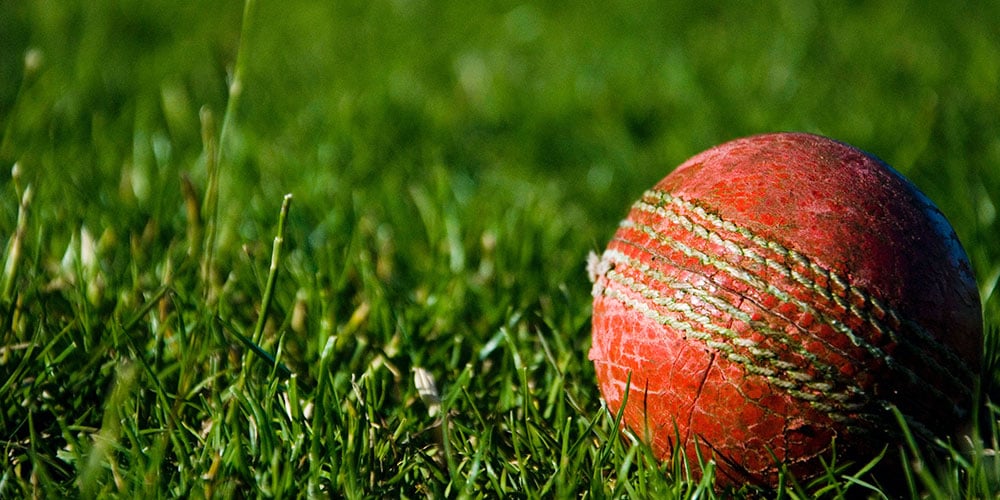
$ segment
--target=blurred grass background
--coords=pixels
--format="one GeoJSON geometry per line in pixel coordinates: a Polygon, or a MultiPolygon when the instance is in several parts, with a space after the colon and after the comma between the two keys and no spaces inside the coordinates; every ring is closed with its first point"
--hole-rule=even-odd
{"type": "MultiPolygon", "coordinates": [[[[427,367],[463,410],[515,437],[532,430],[504,420],[533,404],[549,437],[569,418],[582,441],[600,410],[589,361],[589,287],[582,267],[588,251],[601,249],[633,200],[687,157],[731,138],[769,131],[800,130],[828,135],[876,154],[911,178],[949,217],[972,259],[993,325],[998,315],[1000,157],[1000,4],[887,2],[702,4],[685,2],[561,3],[389,1],[364,2],[252,1],[246,16],[242,2],[91,1],[73,2],[0,0],[0,234],[10,254],[23,187],[33,186],[22,254],[3,313],[3,437],[8,459],[0,494],[31,485],[29,469],[45,471],[51,493],[79,487],[93,434],[107,426],[111,387],[124,387],[138,421],[122,449],[152,441],[159,426],[195,437],[199,423],[276,394],[265,378],[247,400],[232,404],[224,389],[240,370],[239,344],[210,318],[220,317],[247,333],[256,321],[283,194],[294,194],[281,270],[264,345],[312,384],[329,367],[330,389],[352,407],[376,398],[380,425],[394,437],[372,438],[371,446],[390,446],[355,465],[356,477],[308,473],[334,492],[354,480],[372,495],[424,478],[426,491],[443,494],[454,477],[420,472],[427,439],[395,444],[429,426],[408,374],[413,367],[427,367]],[[200,201],[210,188],[202,120],[210,115],[209,135],[220,138],[218,244],[199,249],[211,213],[192,220],[184,176],[200,201]],[[142,386],[169,399],[189,389],[192,409],[152,410],[165,401],[114,378],[136,358],[147,368],[142,386]],[[174,301],[154,314],[141,307],[164,284],[174,301]],[[189,349],[171,344],[170,329],[200,339],[189,349]],[[195,270],[205,257],[211,251],[217,273],[205,279],[195,270]],[[241,69],[236,107],[226,115],[236,68],[241,69]],[[338,361],[319,362],[330,338],[338,361]],[[374,386],[357,389],[353,377],[365,373],[374,386]],[[96,259],[84,259],[90,236],[96,259]],[[370,481],[366,474],[405,479],[370,481]]],[[[249,487],[255,466],[211,447],[245,432],[232,416],[203,457],[184,444],[163,445],[134,481],[152,481],[163,492],[212,491],[198,481],[217,459],[230,472],[232,492],[249,487]],[[149,480],[161,459],[191,468],[149,480]]],[[[626,481],[652,466],[622,465],[625,455],[592,466],[626,481]]],[[[520,487],[465,474],[466,485],[538,493],[525,478],[520,487]]],[[[334,456],[337,428],[310,427],[307,435],[334,456]]],[[[477,448],[460,457],[509,462],[512,450],[498,445],[495,456],[477,448]]],[[[596,487],[585,476],[559,483],[566,492],[596,487]]],[[[127,491],[94,472],[99,491],[127,491]]],[[[306,400],[322,401],[321,388],[306,400]]]]}

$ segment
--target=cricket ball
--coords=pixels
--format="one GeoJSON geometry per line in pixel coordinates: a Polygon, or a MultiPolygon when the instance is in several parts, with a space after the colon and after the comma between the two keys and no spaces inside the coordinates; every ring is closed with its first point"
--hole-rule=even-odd
{"type": "Polygon", "coordinates": [[[900,438],[897,410],[915,437],[928,439],[953,433],[968,420],[981,360],[983,311],[968,258],[946,218],[916,187],[882,161],[847,144],[807,133],[775,133],[734,140],[694,156],[645,193],[632,207],[603,254],[588,264],[593,284],[593,340],[590,352],[604,400],[615,415],[624,404],[622,423],[664,460],[682,452],[698,475],[698,462],[715,461],[717,485],[776,485],[781,467],[803,480],[820,474],[835,448],[838,464],[847,460],[864,463],[900,438]]]}

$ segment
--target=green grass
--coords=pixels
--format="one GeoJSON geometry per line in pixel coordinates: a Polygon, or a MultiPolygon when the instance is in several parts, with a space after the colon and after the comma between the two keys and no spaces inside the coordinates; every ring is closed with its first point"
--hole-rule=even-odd
{"type": "MultiPolygon", "coordinates": [[[[686,480],[685,463],[657,463],[647,448],[616,437],[616,416],[602,408],[588,357],[590,298],[584,263],[588,251],[601,249],[632,200],[686,157],[734,137],[775,130],[803,130],[829,135],[877,154],[916,182],[948,215],[970,255],[981,287],[988,326],[986,387],[997,381],[1000,256],[1000,74],[998,4],[844,5],[779,2],[745,7],[653,2],[559,6],[404,0],[392,2],[22,2],[0,0],[0,243],[5,245],[0,293],[0,497],[152,496],[537,497],[712,497],[708,483],[686,480]],[[418,391],[415,375],[431,374],[436,382],[418,391]]],[[[988,497],[1000,494],[996,412],[984,401],[973,441],[904,447],[908,466],[898,471],[911,495],[988,497]]],[[[863,464],[833,464],[829,475],[806,485],[789,478],[771,497],[879,495],[863,464]]]]}

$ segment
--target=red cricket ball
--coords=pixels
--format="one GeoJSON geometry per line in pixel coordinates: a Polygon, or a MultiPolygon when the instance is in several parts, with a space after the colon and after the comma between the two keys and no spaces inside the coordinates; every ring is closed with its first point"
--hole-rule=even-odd
{"type": "Polygon", "coordinates": [[[968,419],[982,351],[982,311],[970,263],[950,224],[928,198],[884,162],[851,146],[820,136],[798,133],[776,133],[740,139],[712,148],[686,161],[636,202],[600,258],[589,265],[594,284],[593,341],[590,353],[604,399],[613,413],[627,400],[622,421],[666,460],[677,449],[696,468],[697,456],[717,462],[717,485],[776,485],[780,462],[801,479],[817,476],[835,444],[838,460],[867,461],[897,438],[900,428],[891,408],[898,408],[916,437],[946,436],[968,419]]]}

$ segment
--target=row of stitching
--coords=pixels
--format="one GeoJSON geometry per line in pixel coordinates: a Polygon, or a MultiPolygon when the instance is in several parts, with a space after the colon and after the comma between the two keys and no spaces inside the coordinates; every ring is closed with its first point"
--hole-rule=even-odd
{"type": "MultiPolygon", "coordinates": [[[[823,270],[830,283],[843,290],[843,296],[833,294],[798,272],[796,281],[826,300],[841,299],[835,303],[843,307],[855,317],[863,321],[881,334],[887,334],[896,342],[895,329],[888,328],[869,314],[862,314],[863,309],[855,305],[857,301],[864,303],[868,300],[877,305],[877,309],[895,317],[895,312],[881,304],[867,293],[851,285],[835,273],[825,270],[811,262],[808,268],[823,270]],[[855,297],[855,300],[848,300],[844,297],[855,297]]],[[[762,280],[755,280],[760,284],[764,285],[768,292],[784,302],[790,303],[822,320],[841,334],[847,336],[853,344],[866,350],[873,356],[895,366],[894,359],[877,346],[858,335],[845,323],[836,319],[762,280]]],[[[928,334],[916,331],[917,336],[926,343],[934,343],[926,347],[932,352],[944,353],[948,367],[932,358],[925,359],[934,365],[934,372],[942,376],[967,396],[971,393],[971,387],[959,377],[971,380],[971,375],[966,366],[957,360],[957,356],[949,349],[932,339],[928,334]]],[[[700,238],[710,241],[721,236],[686,216],[660,206],[653,205],[641,200],[634,207],[680,225],[700,238]]],[[[738,229],[738,234],[760,246],[784,256],[791,252],[797,256],[792,259],[801,262],[809,262],[806,257],[786,249],[775,242],[769,241],[716,216],[710,216],[716,219],[720,228],[727,230],[731,227],[738,229]]],[[[793,276],[788,266],[773,259],[769,259],[750,249],[742,249],[738,254],[763,263],[768,267],[785,276],[793,276]]],[[[918,375],[911,370],[904,368],[902,373],[914,383],[925,385],[918,375]]],[[[690,205],[709,217],[707,213],[701,208],[661,193],[683,208],[690,205]]],[[[733,277],[744,278],[750,276],[747,272],[734,267],[733,277]]],[[[644,231],[654,238],[661,236],[646,225],[644,231]]],[[[705,254],[692,249],[697,254],[692,257],[705,254]]]]}
{"type": "MultiPolygon", "coordinates": [[[[793,353],[810,360],[818,375],[814,376],[804,372],[794,370],[797,366],[781,359],[778,353],[757,342],[742,337],[735,330],[719,325],[714,317],[693,312],[686,302],[665,297],[654,288],[614,270],[608,273],[608,279],[625,287],[661,308],[656,314],[646,314],[656,321],[681,331],[686,335],[702,341],[709,347],[722,352],[729,360],[738,363],[751,373],[765,377],[768,381],[800,398],[816,403],[817,408],[824,411],[842,410],[856,411],[864,407],[866,403],[863,390],[842,377],[837,377],[835,368],[824,364],[814,355],[792,342],[781,332],[761,326],[760,332],[783,344],[793,353]],[[674,320],[664,312],[672,313],[682,316],[689,321],[681,322],[674,320]],[[691,322],[716,334],[712,336],[697,330],[691,322]],[[827,403],[819,402],[816,393],[822,394],[827,403]],[[766,363],[771,367],[759,365],[759,361],[766,363]],[[835,387],[844,387],[836,392],[835,387]]],[[[649,266],[618,251],[608,250],[603,257],[610,262],[636,270],[644,279],[665,285],[681,294],[694,295],[700,300],[709,297],[697,287],[668,278],[649,266]]],[[[719,311],[731,315],[736,310],[741,316],[746,314],[734,305],[719,297],[713,297],[710,303],[719,311]]],[[[648,306],[635,306],[636,302],[630,298],[625,303],[646,313],[648,306]]],[[[621,294],[615,297],[622,301],[621,294]]]]}
{"type": "MultiPolygon", "coordinates": [[[[867,399],[860,387],[852,385],[847,380],[830,376],[835,370],[816,361],[814,365],[822,376],[814,376],[794,369],[796,365],[780,359],[779,354],[756,342],[740,337],[739,333],[718,323],[716,318],[694,312],[686,302],[666,297],[655,289],[616,270],[610,270],[606,276],[611,281],[625,287],[646,300],[638,301],[614,289],[606,289],[606,294],[641,312],[657,322],[698,340],[744,368],[749,372],[764,377],[771,383],[798,398],[806,400],[822,411],[838,413],[830,415],[836,420],[847,420],[841,411],[856,412],[866,406],[867,399]],[[650,309],[649,303],[658,306],[658,310],[650,309]],[[771,366],[760,366],[759,360],[771,366]],[[679,321],[674,316],[684,317],[679,321]]],[[[616,251],[608,250],[603,257],[609,261],[631,267],[642,274],[644,279],[653,279],[682,294],[691,294],[699,289],[686,283],[672,281],[662,276],[655,276],[656,271],[636,260],[616,251]]],[[[815,356],[794,345],[789,345],[795,353],[815,360],[815,356]]],[[[712,304],[717,307],[725,303],[726,310],[737,308],[719,297],[712,304]]],[[[763,328],[765,334],[775,337],[784,337],[783,333],[763,328]]]]}
{"type": "MultiPolygon", "coordinates": [[[[615,287],[605,287],[603,294],[628,308],[636,310],[653,320],[685,335],[702,341],[705,345],[714,349],[731,361],[745,367],[747,371],[763,377],[773,386],[825,413],[833,420],[854,427],[860,422],[868,422],[864,427],[858,427],[858,431],[870,431],[889,432],[893,428],[884,420],[871,411],[878,407],[883,414],[891,407],[883,400],[873,401],[855,387],[833,392],[831,383],[814,381],[805,382],[801,372],[762,370],[746,357],[736,352],[732,345],[710,340],[715,338],[698,329],[710,325],[709,329],[718,332],[726,329],[714,323],[704,323],[712,319],[705,317],[691,317],[683,307],[674,310],[668,306],[675,302],[661,296],[653,289],[646,287],[614,270],[610,270],[605,276],[610,282],[625,287],[628,291],[638,295],[641,300],[615,287]],[[680,315],[685,319],[678,319],[673,315],[680,315]],[[657,308],[650,307],[651,301],[657,308]]],[[[903,414],[907,420],[914,422],[916,431],[923,434],[924,426],[908,415],[903,414]]]]}
{"type": "MultiPolygon", "coordinates": [[[[804,302],[750,273],[735,267],[728,263],[712,257],[679,241],[666,238],[652,227],[628,222],[625,227],[633,226],[661,245],[666,245],[679,252],[727,274],[760,291],[766,292],[784,303],[788,303],[826,323],[839,332],[849,337],[854,344],[866,350],[874,357],[883,361],[887,367],[905,377],[910,384],[921,391],[930,393],[934,400],[943,402],[952,400],[940,390],[925,381],[909,367],[896,363],[893,357],[862,339],[843,323],[826,315],[804,302]]],[[[954,415],[962,415],[962,410],[953,403],[949,409],[954,415]]],[[[814,336],[817,340],[826,341],[814,336]]]]}
{"type": "MultiPolygon", "coordinates": [[[[673,250],[687,257],[697,259],[700,263],[711,266],[725,273],[754,290],[771,296],[782,302],[794,305],[797,309],[808,312],[821,319],[825,318],[805,303],[793,297],[764,279],[749,271],[716,258],[674,239],[667,239],[654,228],[650,226],[629,221],[624,221],[623,228],[636,230],[659,245],[667,245],[673,250]]],[[[821,338],[816,338],[828,349],[847,359],[858,359],[849,353],[821,338]]],[[[859,340],[852,331],[848,330],[844,333],[850,337],[853,344],[857,346],[859,340]]],[[[683,219],[687,226],[691,224],[690,219],[683,219]]],[[[673,223],[680,223],[674,220],[665,217],[673,223]]],[[[792,322],[791,319],[783,316],[786,321],[792,322]]]]}
{"type": "MultiPolygon", "coordinates": [[[[660,284],[690,295],[724,313],[734,319],[750,326],[768,338],[784,346],[787,351],[808,360],[816,370],[828,378],[837,378],[837,369],[823,363],[815,354],[808,351],[799,343],[792,340],[783,332],[768,327],[765,322],[754,320],[751,315],[723,298],[686,283],[681,283],[665,275],[656,269],[617,250],[610,249],[604,253],[604,259],[612,264],[627,266],[634,269],[653,283],[660,284]]],[[[773,351],[761,348],[758,342],[740,336],[737,332],[727,329],[727,339],[739,347],[748,349],[750,354],[758,358],[769,358],[769,363],[782,370],[788,370],[787,362],[779,360],[773,351]]]]}
{"type": "MultiPolygon", "coordinates": [[[[666,310],[664,301],[657,298],[659,292],[624,276],[615,270],[610,256],[615,252],[609,249],[601,258],[610,264],[601,280],[623,286],[632,293],[639,294],[644,300],[639,300],[613,287],[603,286],[601,295],[609,297],[655,321],[683,334],[701,341],[708,347],[720,352],[724,357],[745,367],[749,372],[763,377],[775,387],[825,413],[833,420],[844,423],[858,432],[896,432],[896,428],[887,419],[879,417],[893,411],[893,405],[882,399],[873,399],[850,384],[845,390],[833,391],[834,385],[828,382],[814,380],[807,382],[787,371],[796,365],[778,360],[773,365],[781,369],[777,372],[763,371],[752,364],[752,360],[738,353],[729,345],[720,349],[724,342],[712,341],[713,337],[696,328],[690,321],[683,321],[671,317],[669,312],[683,314],[691,308],[679,306],[677,311],[666,310]],[[786,374],[791,380],[781,379],[778,374],[786,374]],[[649,302],[653,302],[660,310],[650,308],[649,302]],[[824,400],[820,402],[816,392],[822,394],[824,400]],[[875,407],[880,410],[877,415],[874,411],[875,407]],[[866,422],[862,427],[857,425],[862,422],[866,422]]],[[[933,437],[931,431],[922,423],[898,408],[915,433],[925,438],[933,437]]],[[[686,319],[695,321],[698,327],[710,325],[709,329],[715,331],[725,328],[714,324],[706,315],[686,319]]],[[[674,287],[686,293],[698,289],[693,285],[675,282],[674,287]]],[[[739,339],[746,345],[748,339],[739,339]]]]}
{"type": "MultiPolygon", "coordinates": [[[[707,211],[702,207],[673,196],[668,193],[654,189],[646,192],[641,200],[636,204],[636,208],[649,207],[660,216],[662,211],[671,212],[680,218],[684,216],[662,208],[666,205],[673,205],[693,214],[713,227],[731,233],[737,234],[761,248],[769,250],[782,257],[785,262],[768,259],[757,253],[724,239],[726,249],[755,261],[789,277],[807,289],[842,308],[868,325],[879,335],[887,335],[894,342],[901,343],[896,333],[903,324],[898,313],[876,297],[853,285],[845,278],[817,264],[803,254],[755,234],[748,230],[707,211]],[[792,262],[811,273],[814,277],[808,277],[787,264],[792,262]],[[829,287],[821,286],[816,280],[816,276],[827,283],[829,287]]],[[[954,385],[964,391],[966,396],[972,392],[968,382],[975,378],[966,365],[953,350],[942,344],[919,325],[908,321],[906,330],[912,334],[906,341],[917,340],[926,346],[925,350],[944,357],[945,363],[936,363],[954,385]]],[[[699,235],[706,234],[706,239],[722,239],[717,232],[706,229],[695,233],[699,235]]],[[[692,225],[701,225],[694,221],[690,221],[692,225]]]]}
{"type": "MultiPolygon", "coordinates": [[[[765,258],[750,250],[750,258],[762,262],[771,269],[792,279],[818,296],[832,302],[872,328],[880,336],[887,335],[894,342],[904,347],[911,347],[916,351],[928,352],[944,358],[941,362],[931,357],[923,356],[924,361],[929,362],[936,375],[941,375],[954,387],[962,391],[964,397],[972,393],[969,382],[973,377],[966,364],[959,359],[956,353],[939,342],[916,323],[906,322],[910,334],[905,342],[901,342],[896,333],[904,326],[897,312],[887,307],[874,296],[850,284],[848,280],[816,264],[800,253],[787,249],[776,242],[768,240],[705,211],[702,207],[660,192],[672,204],[689,210],[719,229],[736,228],[739,235],[761,247],[772,251],[786,262],[792,261],[833,285],[828,289],[782,262],[765,258]],[[923,345],[910,346],[915,340],[923,345]],[[888,325],[878,318],[888,318],[888,325]]],[[[837,327],[839,332],[848,335],[852,342],[867,349],[877,357],[882,351],[872,344],[876,351],[856,342],[862,338],[851,336],[852,329],[842,322],[831,324],[837,327]]],[[[894,357],[882,355],[888,364],[896,363],[894,357]]],[[[923,385],[924,381],[918,377],[910,379],[914,383],[923,385]]],[[[657,212],[677,213],[660,208],[657,212]]],[[[692,223],[697,223],[682,215],[676,214],[692,223]]],[[[906,372],[906,376],[917,376],[912,372],[906,372]]],[[[744,250],[740,255],[748,256],[744,250]]]]}

